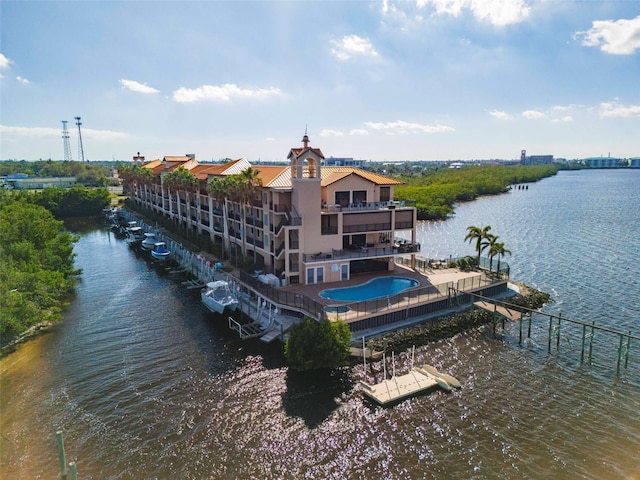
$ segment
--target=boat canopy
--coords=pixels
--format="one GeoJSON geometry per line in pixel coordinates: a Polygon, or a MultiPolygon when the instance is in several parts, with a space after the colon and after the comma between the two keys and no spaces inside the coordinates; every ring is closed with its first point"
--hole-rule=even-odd
{"type": "Polygon", "coordinates": [[[219,280],[219,281],[208,282],[207,285],[208,288],[213,289],[219,288],[223,288],[228,286],[228,282],[224,281],[219,280]]]}

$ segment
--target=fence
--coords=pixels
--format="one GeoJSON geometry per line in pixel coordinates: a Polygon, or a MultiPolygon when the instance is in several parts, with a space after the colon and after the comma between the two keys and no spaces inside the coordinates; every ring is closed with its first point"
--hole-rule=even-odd
{"type": "Polygon", "coordinates": [[[520,319],[507,325],[504,319],[494,315],[494,332],[496,323],[502,322],[503,334],[518,339],[518,344],[532,346],[530,348],[545,349],[547,354],[557,356],[565,362],[577,365],[585,365],[614,370],[618,376],[628,373],[640,374],[640,353],[638,349],[640,342],[640,335],[634,334],[631,330],[623,331],[604,325],[598,325],[595,320],[591,322],[566,318],[559,314],[555,315],[514,305],[472,292],[456,292],[460,296],[469,297],[521,312],[520,319]]]}

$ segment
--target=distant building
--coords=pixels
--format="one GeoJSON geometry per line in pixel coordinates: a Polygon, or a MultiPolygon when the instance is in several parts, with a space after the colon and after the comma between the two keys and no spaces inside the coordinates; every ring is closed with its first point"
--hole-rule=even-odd
{"type": "Polygon", "coordinates": [[[621,158],[605,157],[590,157],[592,158],[587,158],[583,160],[589,168],[616,168],[621,166],[621,158]]]}
{"type": "Polygon", "coordinates": [[[365,160],[357,160],[353,158],[339,157],[330,157],[324,159],[323,165],[328,166],[342,166],[358,168],[363,168],[367,161],[365,160]]]}
{"type": "Polygon", "coordinates": [[[628,160],[630,169],[631,168],[640,168],[640,157],[633,157],[635,158],[629,158],[628,160]]]}
{"type": "Polygon", "coordinates": [[[554,160],[554,155],[532,155],[526,156],[526,150],[521,151],[520,163],[523,165],[535,165],[548,164],[552,164],[554,160]]]}
{"type": "Polygon", "coordinates": [[[15,175],[21,175],[19,174],[12,175],[7,175],[6,184],[12,188],[21,190],[42,189],[50,187],[58,187],[69,188],[74,186],[76,182],[76,177],[34,177],[28,178],[27,176],[20,178],[9,178],[15,175]]]}

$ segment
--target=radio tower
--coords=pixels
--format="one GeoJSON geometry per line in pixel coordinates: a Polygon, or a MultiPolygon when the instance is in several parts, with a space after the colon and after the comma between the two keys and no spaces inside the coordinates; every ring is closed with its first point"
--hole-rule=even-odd
{"type": "Polygon", "coordinates": [[[69,133],[66,120],[62,120],[63,128],[62,135],[64,146],[64,161],[72,161],[72,158],[70,146],[69,133]]]}
{"type": "Polygon", "coordinates": [[[76,121],[76,124],[78,128],[79,143],[78,144],[78,152],[79,160],[84,163],[85,161],[83,149],[82,139],[81,132],[81,127],[82,123],[80,121],[81,117],[77,116],[78,117],[74,117],[76,121]]]}

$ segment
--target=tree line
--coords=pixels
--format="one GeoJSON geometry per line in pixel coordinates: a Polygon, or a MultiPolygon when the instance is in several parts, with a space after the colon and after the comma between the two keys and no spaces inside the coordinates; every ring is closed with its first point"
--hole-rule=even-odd
{"type": "Polygon", "coordinates": [[[76,187],[72,189],[54,188],[46,189],[40,192],[0,192],[0,344],[4,345],[34,325],[59,321],[65,301],[74,290],[77,276],[82,272],[75,268],[73,246],[79,237],[67,231],[61,218],[99,214],[109,203],[109,195],[106,189],[91,189],[76,187]]]}
{"type": "Polygon", "coordinates": [[[95,187],[113,185],[119,183],[112,177],[112,171],[117,168],[117,163],[111,162],[94,162],[62,161],[24,161],[5,160],[0,162],[0,176],[4,176],[21,173],[26,174],[30,177],[75,177],[78,184],[95,187]]]}
{"type": "Polygon", "coordinates": [[[554,165],[483,165],[479,166],[467,166],[457,169],[445,168],[425,171],[419,176],[402,176],[401,178],[406,184],[395,187],[395,199],[407,201],[416,206],[419,220],[438,220],[445,219],[454,213],[454,204],[461,202],[473,200],[482,195],[493,195],[507,192],[511,185],[536,181],[556,174],[559,168],[554,165]]]}

